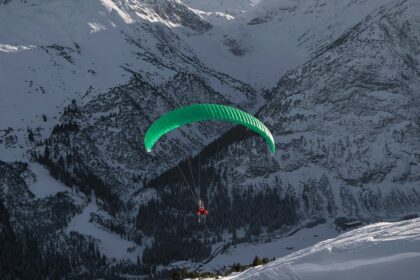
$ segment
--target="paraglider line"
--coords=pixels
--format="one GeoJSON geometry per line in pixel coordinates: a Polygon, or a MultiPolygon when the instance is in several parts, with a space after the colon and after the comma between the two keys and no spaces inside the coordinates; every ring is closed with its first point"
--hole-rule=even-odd
{"type": "Polygon", "coordinates": [[[195,183],[195,182],[193,174],[192,166],[190,161],[190,157],[188,156],[187,155],[187,160],[191,176],[193,184],[195,190],[197,190],[195,183]]]}
{"type": "Polygon", "coordinates": [[[211,176],[212,178],[211,177],[211,182],[213,182],[215,178],[216,168],[216,164],[217,164],[219,160],[220,144],[219,142],[217,145],[216,156],[215,163],[212,171],[213,171],[211,176]]]}
{"type": "Polygon", "coordinates": [[[201,153],[200,151],[198,154],[199,165],[198,174],[198,196],[201,197],[201,177],[200,179],[201,175],[200,177],[201,173],[201,161],[200,157],[201,153]]]}
{"type": "MultiPolygon", "coordinates": [[[[189,182],[188,181],[186,177],[179,166],[175,162],[175,167],[176,167],[183,178],[185,182],[188,189],[189,189],[193,196],[194,200],[198,203],[199,199],[198,199],[196,194],[195,193],[192,189],[189,182]]],[[[167,161],[160,156],[159,155],[157,152],[156,154],[160,160],[167,163],[168,165],[168,161],[167,161]]],[[[170,165],[172,165],[170,161],[169,164],[170,165]]]]}

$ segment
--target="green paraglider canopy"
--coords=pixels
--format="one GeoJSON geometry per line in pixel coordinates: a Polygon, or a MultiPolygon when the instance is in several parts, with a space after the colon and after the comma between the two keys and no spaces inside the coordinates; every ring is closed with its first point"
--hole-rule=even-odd
{"type": "Polygon", "coordinates": [[[242,125],[261,135],[266,141],[268,143],[271,153],[274,154],[275,150],[275,143],[272,135],[268,128],[263,123],[253,116],[241,110],[229,106],[216,104],[195,104],[189,106],[183,107],[167,113],[159,118],[150,126],[145,135],[144,144],[147,151],[150,152],[155,144],[162,136],[175,129],[184,125],[196,122],[212,120],[220,120],[242,125]]]}

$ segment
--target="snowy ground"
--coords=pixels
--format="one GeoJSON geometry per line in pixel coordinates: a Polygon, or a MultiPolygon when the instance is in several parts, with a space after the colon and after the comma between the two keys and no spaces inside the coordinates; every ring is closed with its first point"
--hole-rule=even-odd
{"type": "Polygon", "coordinates": [[[313,280],[346,279],[370,280],[374,279],[389,280],[411,280],[420,279],[420,218],[406,221],[393,223],[379,223],[370,225],[348,232],[337,237],[323,241],[315,245],[278,259],[264,266],[256,267],[236,275],[224,278],[226,280],[246,279],[275,280],[283,279],[298,280],[309,279],[313,280]]]}
{"type": "Polygon", "coordinates": [[[297,250],[303,249],[323,240],[337,236],[337,232],[331,224],[324,224],[311,228],[304,228],[292,235],[271,240],[270,242],[262,243],[252,243],[254,244],[247,243],[239,244],[218,255],[213,259],[202,267],[201,270],[206,271],[216,271],[224,266],[228,266],[234,263],[238,263],[245,265],[252,263],[255,256],[273,258],[271,257],[276,257],[276,258],[285,256],[297,250]]]}
{"type": "Polygon", "coordinates": [[[134,242],[133,242],[122,239],[118,234],[111,232],[99,226],[91,221],[91,214],[99,211],[94,195],[91,201],[85,208],[81,214],[75,216],[70,222],[67,228],[67,232],[75,231],[81,234],[89,236],[101,241],[99,247],[102,253],[108,257],[118,259],[116,260],[128,259],[135,261],[138,255],[143,254],[134,242]],[[129,248],[135,249],[130,252],[129,248]]]}
{"type": "Polygon", "coordinates": [[[69,188],[60,182],[59,182],[49,175],[49,171],[43,166],[37,163],[30,163],[30,170],[36,175],[36,179],[34,183],[29,185],[30,191],[38,198],[44,198],[49,196],[54,195],[59,192],[68,192],[69,188]]]}

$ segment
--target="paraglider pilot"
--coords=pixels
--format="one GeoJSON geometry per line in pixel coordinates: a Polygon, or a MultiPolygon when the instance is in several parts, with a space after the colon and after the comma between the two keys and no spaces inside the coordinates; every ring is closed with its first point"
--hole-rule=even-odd
{"type": "Polygon", "coordinates": [[[199,223],[204,222],[205,222],[208,214],[208,210],[205,209],[203,201],[200,199],[199,198],[198,205],[199,209],[197,210],[198,220],[199,223]]]}

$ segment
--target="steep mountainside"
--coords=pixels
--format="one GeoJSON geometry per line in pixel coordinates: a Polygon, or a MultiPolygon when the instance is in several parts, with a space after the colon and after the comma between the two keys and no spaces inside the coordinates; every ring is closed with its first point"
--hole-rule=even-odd
{"type": "MultiPolygon", "coordinates": [[[[40,258],[39,278],[54,277],[55,273],[87,278],[145,274],[157,278],[167,275],[166,269],[182,265],[205,269],[220,269],[219,255],[230,265],[229,246],[247,242],[260,242],[295,233],[299,229],[336,220],[358,219],[369,221],[400,217],[420,210],[420,20],[420,5],[417,0],[407,0],[285,1],[263,0],[259,1],[101,0],[88,1],[40,0],[0,1],[0,26],[0,47],[0,249],[11,250],[6,244],[16,242],[16,254],[27,260],[28,267],[36,267],[29,260],[40,258]],[[233,105],[256,114],[273,132],[277,145],[277,153],[271,157],[264,141],[246,129],[219,122],[202,123],[184,127],[162,138],[150,155],[143,148],[143,136],[150,123],[163,113],[184,105],[207,102],[233,105]],[[185,181],[201,196],[209,208],[210,216],[205,226],[195,224],[195,202],[185,181]],[[54,265],[59,271],[47,270],[54,265]]],[[[22,275],[20,271],[14,271],[11,277],[22,275]]]]}
{"type": "Polygon", "coordinates": [[[56,0],[47,2],[33,1],[12,1],[0,7],[1,20],[12,28],[0,32],[1,48],[2,114],[0,126],[2,160],[27,160],[33,156],[49,166],[53,176],[60,179],[68,185],[76,184],[90,196],[90,189],[95,189],[100,197],[108,196],[112,214],[140,187],[146,176],[153,177],[166,167],[175,165],[175,160],[195,151],[222,133],[226,128],[220,126],[204,127],[198,130],[185,132],[174,139],[179,145],[166,145],[168,150],[174,148],[171,158],[147,157],[142,146],[142,137],[148,125],[162,113],[182,105],[209,102],[231,104],[253,111],[259,105],[259,98],[254,89],[248,85],[223,73],[212,70],[202,63],[191,48],[182,40],[182,36],[199,34],[213,27],[193,11],[178,1],[117,1],[69,2],[56,0]],[[25,17],[25,21],[13,24],[15,17],[25,17]],[[53,164],[59,165],[54,170],[53,164]]]}
{"type": "MultiPolygon", "coordinates": [[[[121,265],[125,269],[131,269],[133,273],[148,273],[139,265],[144,247],[140,247],[142,235],[135,231],[134,220],[139,205],[136,201],[128,202],[134,192],[140,190],[146,178],[151,178],[191,152],[197,151],[229,127],[217,125],[189,129],[165,141],[153,157],[146,155],[142,143],[142,137],[147,126],[162,113],[182,105],[207,102],[230,104],[252,111],[258,109],[260,96],[249,85],[206,66],[183,40],[183,36],[195,36],[210,29],[211,25],[179,1],[21,1],[6,1],[0,7],[0,26],[9,26],[0,30],[0,82],[2,90],[0,96],[0,158],[2,166],[0,174],[0,201],[4,202],[18,243],[24,242],[27,235],[34,243],[41,263],[39,267],[48,274],[32,273],[46,279],[51,271],[43,268],[42,257],[64,253],[58,273],[70,275],[103,277],[112,272],[112,264],[118,265],[113,257],[118,260],[129,258],[135,262],[121,265]],[[173,157],[161,159],[165,148],[173,157]],[[68,266],[76,251],[80,252],[79,256],[68,266]],[[41,166],[33,161],[42,162],[50,174],[41,166]],[[33,229],[30,234],[26,234],[28,228],[33,229]]],[[[45,258],[45,266],[50,265],[51,259],[45,258]]],[[[8,233],[6,239],[11,240],[8,233]]]]}
{"type": "Polygon", "coordinates": [[[416,1],[402,1],[385,7],[368,17],[330,45],[322,49],[315,58],[282,78],[271,94],[271,101],[258,113],[274,129],[279,147],[279,172],[283,181],[295,185],[301,194],[311,194],[312,198],[304,201],[310,211],[326,209],[326,202],[317,201],[316,196],[323,197],[316,185],[317,181],[334,193],[336,211],[350,215],[372,215],[385,212],[399,211],[419,205],[419,127],[419,52],[419,21],[416,15],[420,7],[416,1]]]}
{"type": "Polygon", "coordinates": [[[83,198],[76,193],[66,192],[60,192],[42,198],[34,195],[31,191],[31,187],[35,186],[40,178],[30,171],[27,164],[18,162],[11,164],[0,161],[0,259],[1,263],[0,270],[3,279],[36,279],[57,278],[64,274],[71,278],[89,278],[107,275],[106,269],[109,265],[104,256],[99,252],[98,241],[89,236],[83,236],[74,231],[64,234],[63,230],[74,215],[80,210],[84,203],[83,198]]]}
{"type": "MultiPolygon", "coordinates": [[[[49,136],[64,108],[74,100],[79,104],[86,104],[94,98],[120,86],[129,86],[133,80],[141,80],[153,87],[163,87],[176,79],[178,83],[172,90],[188,90],[188,96],[183,97],[177,92],[164,92],[168,95],[174,94],[185,100],[192,99],[197,93],[187,87],[194,80],[220,95],[227,102],[231,102],[249,109],[259,104],[255,91],[245,83],[232,78],[225,73],[214,71],[201,62],[192,49],[181,38],[187,35],[196,35],[210,29],[211,25],[198,15],[178,1],[114,1],[106,0],[69,2],[60,0],[48,1],[35,1],[12,1],[0,7],[0,25],[9,27],[0,30],[0,81],[2,85],[0,131],[10,127],[14,130],[7,133],[16,137],[15,145],[9,145],[8,149],[1,148],[5,159],[14,160],[27,150],[25,140],[28,126],[33,132],[36,140],[42,140],[49,136]],[[25,20],[15,22],[16,18],[24,18],[25,20]],[[182,75],[189,75],[189,79],[183,79],[182,75]]],[[[181,104],[173,103],[172,108],[181,104]]],[[[141,95],[140,87],[137,94],[141,95]]]]}
{"type": "MultiPolygon", "coordinates": [[[[251,133],[234,131],[227,134],[202,152],[201,157],[209,159],[211,170],[201,168],[201,177],[210,178],[203,187],[208,191],[201,194],[212,210],[216,222],[207,230],[219,237],[221,227],[231,225],[230,234],[222,237],[237,243],[237,233],[232,228],[245,230],[245,240],[294,225],[303,223],[308,219],[322,220],[344,216],[348,219],[379,220],[419,211],[420,204],[419,173],[420,154],[419,91],[419,22],[417,16],[420,6],[416,1],[399,1],[383,7],[352,28],[331,44],[321,49],[313,59],[285,75],[274,89],[267,94],[268,102],[257,114],[274,133],[278,150],[274,157],[270,156],[265,143],[251,133]],[[242,141],[231,141],[232,135],[238,136],[242,141]]],[[[173,191],[176,169],[149,183],[149,187],[158,189],[159,200],[140,209],[138,228],[150,232],[141,212],[147,209],[158,209],[168,204],[176,208],[166,195],[171,188],[171,196],[178,193],[178,187],[173,191]]],[[[179,224],[183,219],[174,215],[173,219],[179,224]]],[[[200,158],[196,157],[193,162],[197,165],[200,158]]],[[[184,171],[189,172],[185,164],[184,171]]]]}
{"type": "Polygon", "coordinates": [[[231,75],[247,82],[257,88],[272,88],[283,74],[307,61],[315,51],[337,39],[345,30],[359,22],[375,9],[390,2],[389,0],[384,1],[372,0],[348,0],[338,1],[316,0],[261,0],[227,1],[185,0],[185,2],[204,18],[213,24],[213,28],[207,32],[186,38],[189,43],[196,51],[201,59],[205,61],[215,69],[226,71],[231,75]]]}

